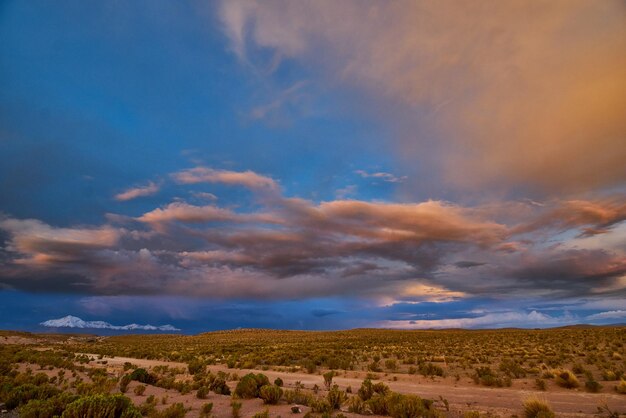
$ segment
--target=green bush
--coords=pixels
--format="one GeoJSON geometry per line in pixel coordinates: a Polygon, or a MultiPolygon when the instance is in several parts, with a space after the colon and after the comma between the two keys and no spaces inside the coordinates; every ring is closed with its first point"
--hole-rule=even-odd
{"type": "Polygon", "coordinates": [[[388,405],[387,403],[388,399],[385,395],[375,394],[367,401],[367,405],[373,414],[378,415],[382,415],[384,416],[389,415],[388,405]]]}
{"type": "Polygon", "coordinates": [[[18,409],[20,418],[51,418],[60,416],[69,404],[76,400],[79,396],[68,393],[62,393],[58,395],[44,400],[35,399],[30,401],[18,409]]]}
{"type": "Polygon", "coordinates": [[[266,408],[264,411],[256,413],[257,414],[253,415],[253,418],[270,418],[269,412],[266,408]]]}
{"type": "Polygon", "coordinates": [[[128,388],[129,383],[132,381],[131,376],[128,374],[126,374],[120,378],[119,387],[121,393],[126,393],[128,388]]]}
{"type": "Polygon", "coordinates": [[[323,374],[324,382],[324,384],[327,390],[330,390],[332,383],[333,377],[335,376],[335,372],[334,371],[330,371],[328,372],[323,374]]]}
{"type": "Polygon", "coordinates": [[[599,392],[601,390],[602,386],[600,383],[592,379],[585,381],[585,388],[588,392],[595,393],[599,392]]]}
{"type": "Polygon", "coordinates": [[[136,368],[130,375],[130,379],[135,381],[139,381],[141,383],[153,385],[156,383],[156,379],[154,375],[150,374],[148,371],[143,368],[136,368]]]}
{"type": "Polygon", "coordinates": [[[140,396],[141,396],[144,394],[146,387],[147,386],[143,385],[140,384],[135,387],[133,391],[134,391],[135,395],[140,396]]]}
{"type": "Polygon", "coordinates": [[[358,396],[353,396],[348,399],[348,412],[349,412],[361,415],[366,415],[370,412],[368,407],[366,403],[358,396]]]}
{"type": "Polygon", "coordinates": [[[38,386],[29,383],[21,385],[12,388],[5,399],[5,404],[8,409],[13,409],[27,403],[32,400],[44,400],[60,394],[60,390],[50,385],[46,384],[39,386],[38,386]]]}
{"type": "Polygon", "coordinates": [[[370,379],[365,379],[362,383],[361,387],[358,391],[358,395],[363,401],[367,401],[368,400],[373,396],[374,392],[372,383],[370,379]]]}
{"type": "Polygon", "coordinates": [[[204,404],[201,409],[201,414],[203,415],[207,415],[211,413],[213,408],[213,403],[211,402],[204,404]]]}
{"type": "Polygon", "coordinates": [[[278,377],[274,380],[274,384],[277,386],[282,387],[284,383],[283,384],[283,380],[279,377],[278,377]]]}
{"type": "Polygon", "coordinates": [[[141,414],[138,409],[134,407],[129,398],[119,394],[115,395],[93,395],[82,397],[69,404],[61,416],[63,418],[141,418],[141,414]]]}
{"type": "Polygon", "coordinates": [[[426,417],[436,416],[436,411],[432,407],[432,403],[427,402],[415,395],[407,395],[393,394],[392,400],[388,402],[389,415],[394,418],[403,418],[426,417]]]}
{"type": "Polygon", "coordinates": [[[331,408],[336,410],[340,408],[342,403],[346,401],[346,396],[345,392],[341,391],[337,385],[333,385],[332,389],[328,393],[327,397],[328,401],[331,406],[331,408]]]}
{"type": "Polygon", "coordinates": [[[277,404],[283,396],[283,390],[279,386],[273,385],[265,385],[260,388],[259,393],[259,397],[263,400],[265,404],[277,404]]]}
{"type": "Polygon", "coordinates": [[[312,412],[317,413],[325,414],[325,413],[329,414],[332,413],[333,409],[327,399],[323,398],[318,398],[313,400],[309,406],[311,407],[312,412]]]}
{"type": "Polygon", "coordinates": [[[217,394],[226,395],[230,395],[231,393],[230,389],[227,384],[224,378],[219,377],[215,377],[210,383],[209,388],[212,391],[217,394]]]}
{"type": "Polygon", "coordinates": [[[232,400],[231,403],[231,413],[233,418],[239,418],[240,416],[240,412],[242,407],[242,403],[234,400],[232,400]]]}
{"type": "Polygon", "coordinates": [[[197,390],[196,395],[196,397],[199,399],[206,399],[208,395],[209,389],[207,386],[202,386],[197,390]]]}
{"type": "Polygon", "coordinates": [[[242,378],[238,383],[235,390],[235,394],[241,398],[248,399],[255,398],[259,396],[259,391],[262,386],[269,385],[269,380],[265,375],[261,374],[257,374],[249,373],[242,378]]]}
{"type": "Polygon", "coordinates": [[[153,413],[152,418],[181,418],[185,417],[187,411],[182,403],[176,403],[171,405],[167,408],[161,411],[153,413]]]}
{"type": "Polygon", "coordinates": [[[193,375],[204,372],[204,371],[206,367],[205,365],[202,361],[195,359],[188,363],[188,370],[191,375],[193,375]]]}

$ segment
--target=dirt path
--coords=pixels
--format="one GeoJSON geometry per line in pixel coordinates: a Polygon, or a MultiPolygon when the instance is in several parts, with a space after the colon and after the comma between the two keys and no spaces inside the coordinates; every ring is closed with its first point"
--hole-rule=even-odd
{"type": "MultiPolygon", "coordinates": [[[[597,394],[587,393],[581,390],[551,389],[545,392],[517,387],[507,388],[489,388],[477,386],[467,380],[456,383],[452,381],[432,381],[425,378],[403,374],[388,374],[381,379],[394,391],[406,394],[415,394],[425,398],[438,400],[440,396],[447,399],[453,411],[478,410],[482,412],[490,412],[502,416],[520,415],[523,400],[532,395],[548,401],[559,417],[578,417],[594,415],[598,406],[606,403],[613,411],[626,412],[626,396],[615,393],[601,393],[597,394]],[[394,375],[398,380],[394,381],[394,375]]],[[[280,376],[286,388],[293,388],[296,382],[300,382],[310,389],[315,385],[324,388],[323,379],[321,375],[270,370],[265,371],[245,369],[229,369],[223,365],[208,366],[211,371],[236,372],[241,376],[247,373],[264,373],[271,381],[280,376]]],[[[152,367],[158,365],[187,368],[186,363],[139,359],[123,357],[105,357],[109,365],[122,365],[129,362],[141,367],[152,367]]],[[[347,372],[333,378],[333,382],[344,390],[349,386],[355,391],[359,388],[365,376],[364,372],[347,372]]],[[[96,358],[94,354],[87,354],[96,358]]]]}

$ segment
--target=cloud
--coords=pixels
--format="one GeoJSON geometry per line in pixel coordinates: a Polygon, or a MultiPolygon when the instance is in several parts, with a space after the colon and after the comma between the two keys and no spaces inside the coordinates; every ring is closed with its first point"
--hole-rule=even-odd
{"type": "Polygon", "coordinates": [[[8,218],[0,220],[0,229],[9,233],[11,237],[5,249],[19,255],[11,261],[18,264],[42,267],[76,262],[87,257],[90,251],[114,247],[119,241],[124,232],[108,226],[89,228],[58,228],[52,227],[38,220],[29,219],[25,220],[8,218]]]}
{"type": "Polygon", "coordinates": [[[612,311],[607,311],[594,314],[587,316],[586,320],[593,321],[597,320],[616,319],[622,319],[626,318],[626,310],[614,310],[612,311]]]}
{"type": "Polygon", "coordinates": [[[345,199],[356,194],[358,190],[358,186],[354,185],[349,185],[347,186],[339,189],[335,191],[335,197],[338,199],[345,199]]]}
{"type": "MultiPolygon", "coordinates": [[[[612,236],[620,232],[621,201],[618,197],[585,201],[551,201],[539,206],[525,203],[466,206],[436,200],[408,203],[398,203],[343,199],[317,202],[284,195],[279,190],[235,209],[214,204],[199,206],[178,200],[127,219],[110,216],[104,225],[56,227],[37,220],[22,220],[4,216],[0,221],[3,238],[0,269],[0,284],[17,289],[83,293],[89,295],[171,295],[227,298],[285,299],[350,295],[387,304],[400,301],[408,303],[440,302],[475,297],[536,297],[540,298],[617,297],[626,293],[626,268],[623,241],[612,236]],[[609,229],[605,245],[582,245],[601,236],[579,237],[578,231],[591,225],[609,229]]],[[[243,172],[245,179],[255,179],[249,187],[273,187],[264,180],[256,186],[258,179],[270,179],[251,172],[243,172]]],[[[241,177],[226,176],[225,186],[241,186],[241,177]]],[[[204,178],[205,170],[193,171],[193,178],[204,178]]]]}
{"type": "Polygon", "coordinates": [[[355,173],[364,178],[369,178],[381,180],[385,182],[396,183],[402,182],[407,179],[407,176],[398,177],[392,174],[384,172],[377,172],[369,173],[363,170],[356,170],[355,173]]]}
{"type": "Polygon", "coordinates": [[[206,206],[197,206],[191,205],[181,202],[175,202],[169,204],[163,208],[158,208],[144,214],[136,219],[142,222],[156,224],[167,222],[180,221],[190,223],[199,223],[228,221],[234,221],[238,218],[236,214],[229,210],[210,205],[206,206]]]}
{"type": "Polygon", "coordinates": [[[546,327],[563,325],[575,323],[576,319],[570,316],[557,317],[553,317],[534,310],[530,312],[523,312],[513,311],[490,313],[475,317],[440,319],[410,320],[382,321],[376,325],[384,328],[407,329],[432,329],[455,328],[491,328],[516,327],[530,327],[528,326],[546,327]]]}
{"type": "Polygon", "coordinates": [[[125,201],[135,199],[141,197],[150,196],[156,194],[160,190],[160,186],[153,182],[151,182],[144,186],[129,189],[119,194],[115,195],[115,199],[119,201],[125,201]]]}
{"type": "Polygon", "coordinates": [[[275,191],[279,190],[279,186],[277,182],[269,177],[263,176],[251,171],[240,172],[225,170],[214,169],[205,167],[195,167],[195,168],[184,170],[173,174],[172,176],[177,183],[182,184],[213,183],[221,183],[227,185],[238,185],[246,187],[253,190],[264,190],[275,191]]]}
{"type": "Polygon", "coordinates": [[[626,6],[619,0],[592,2],[582,0],[542,1],[531,4],[523,1],[501,2],[490,0],[461,4],[451,1],[398,1],[384,6],[374,1],[357,1],[298,3],[275,1],[223,1],[219,10],[224,29],[233,49],[242,62],[254,66],[255,50],[267,50],[312,69],[325,81],[371,94],[371,112],[395,128],[395,151],[411,166],[435,163],[437,172],[463,189],[488,185],[504,187],[521,186],[543,191],[579,190],[616,185],[626,177],[626,148],[622,146],[626,128],[623,110],[626,106],[626,56],[620,52],[626,49],[626,6]],[[429,147],[428,160],[421,156],[425,146],[429,147]]]}
{"type": "Polygon", "coordinates": [[[282,90],[277,93],[273,94],[269,102],[256,106],[250,111],[249,116],[252,120],[263,120],[275,123],[280,122],[284,117],[285,112],[301,105],[306,96],[302,91],[307,86],[308,82],[306,81],[299,81],[291,86],[282,90]]]}
{"type": "Polygon", "coordinates": [[[536,219],[529,223],[518,227],[517,232],[523,232],[535,230],[539,230],[544,231],[548,228],[554,228],[563,231],[574,228],[582,228],[581,235],[586,236],[605,234],[612,228],[626,219],[626,199],[622,196],[611,196],[613,197],[595,200],[570,200],[553,204],[549,209],[536,219]]]}
{"type": "Polygon", "coordinates": [[[482,266],[486,264],[487,263],[479,262],[468,261],[462,260],[464,261],[459,261],[454,263],[455,266],[459,268],[469,268],[482,266]]]}

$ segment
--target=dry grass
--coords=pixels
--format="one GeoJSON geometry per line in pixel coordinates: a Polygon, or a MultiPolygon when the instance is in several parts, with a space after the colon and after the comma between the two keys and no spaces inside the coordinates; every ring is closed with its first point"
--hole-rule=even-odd
{"type": "Polygon", "coordinates": [[[547,401],[533,396],[526,399],[523,403],[524,417],[527,418],[554,418],[555,414],[547,401]]]}

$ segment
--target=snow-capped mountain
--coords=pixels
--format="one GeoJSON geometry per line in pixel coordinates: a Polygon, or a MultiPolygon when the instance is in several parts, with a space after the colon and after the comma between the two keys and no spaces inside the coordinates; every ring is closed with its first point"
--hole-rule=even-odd
{"type": "Polygon", "coordinates": [[[85,321],[80,318],[70,315],[63,317],[63,318],[48,320],[39,324],[46,327],[57,328],[70,328],[93,329],[129,330],[169,331],[179,331],[181,330],[170,325],[164,325],[160,326],[131,324],[120,326],[113,325],[107,322],[101,321],[85,321]]]}

